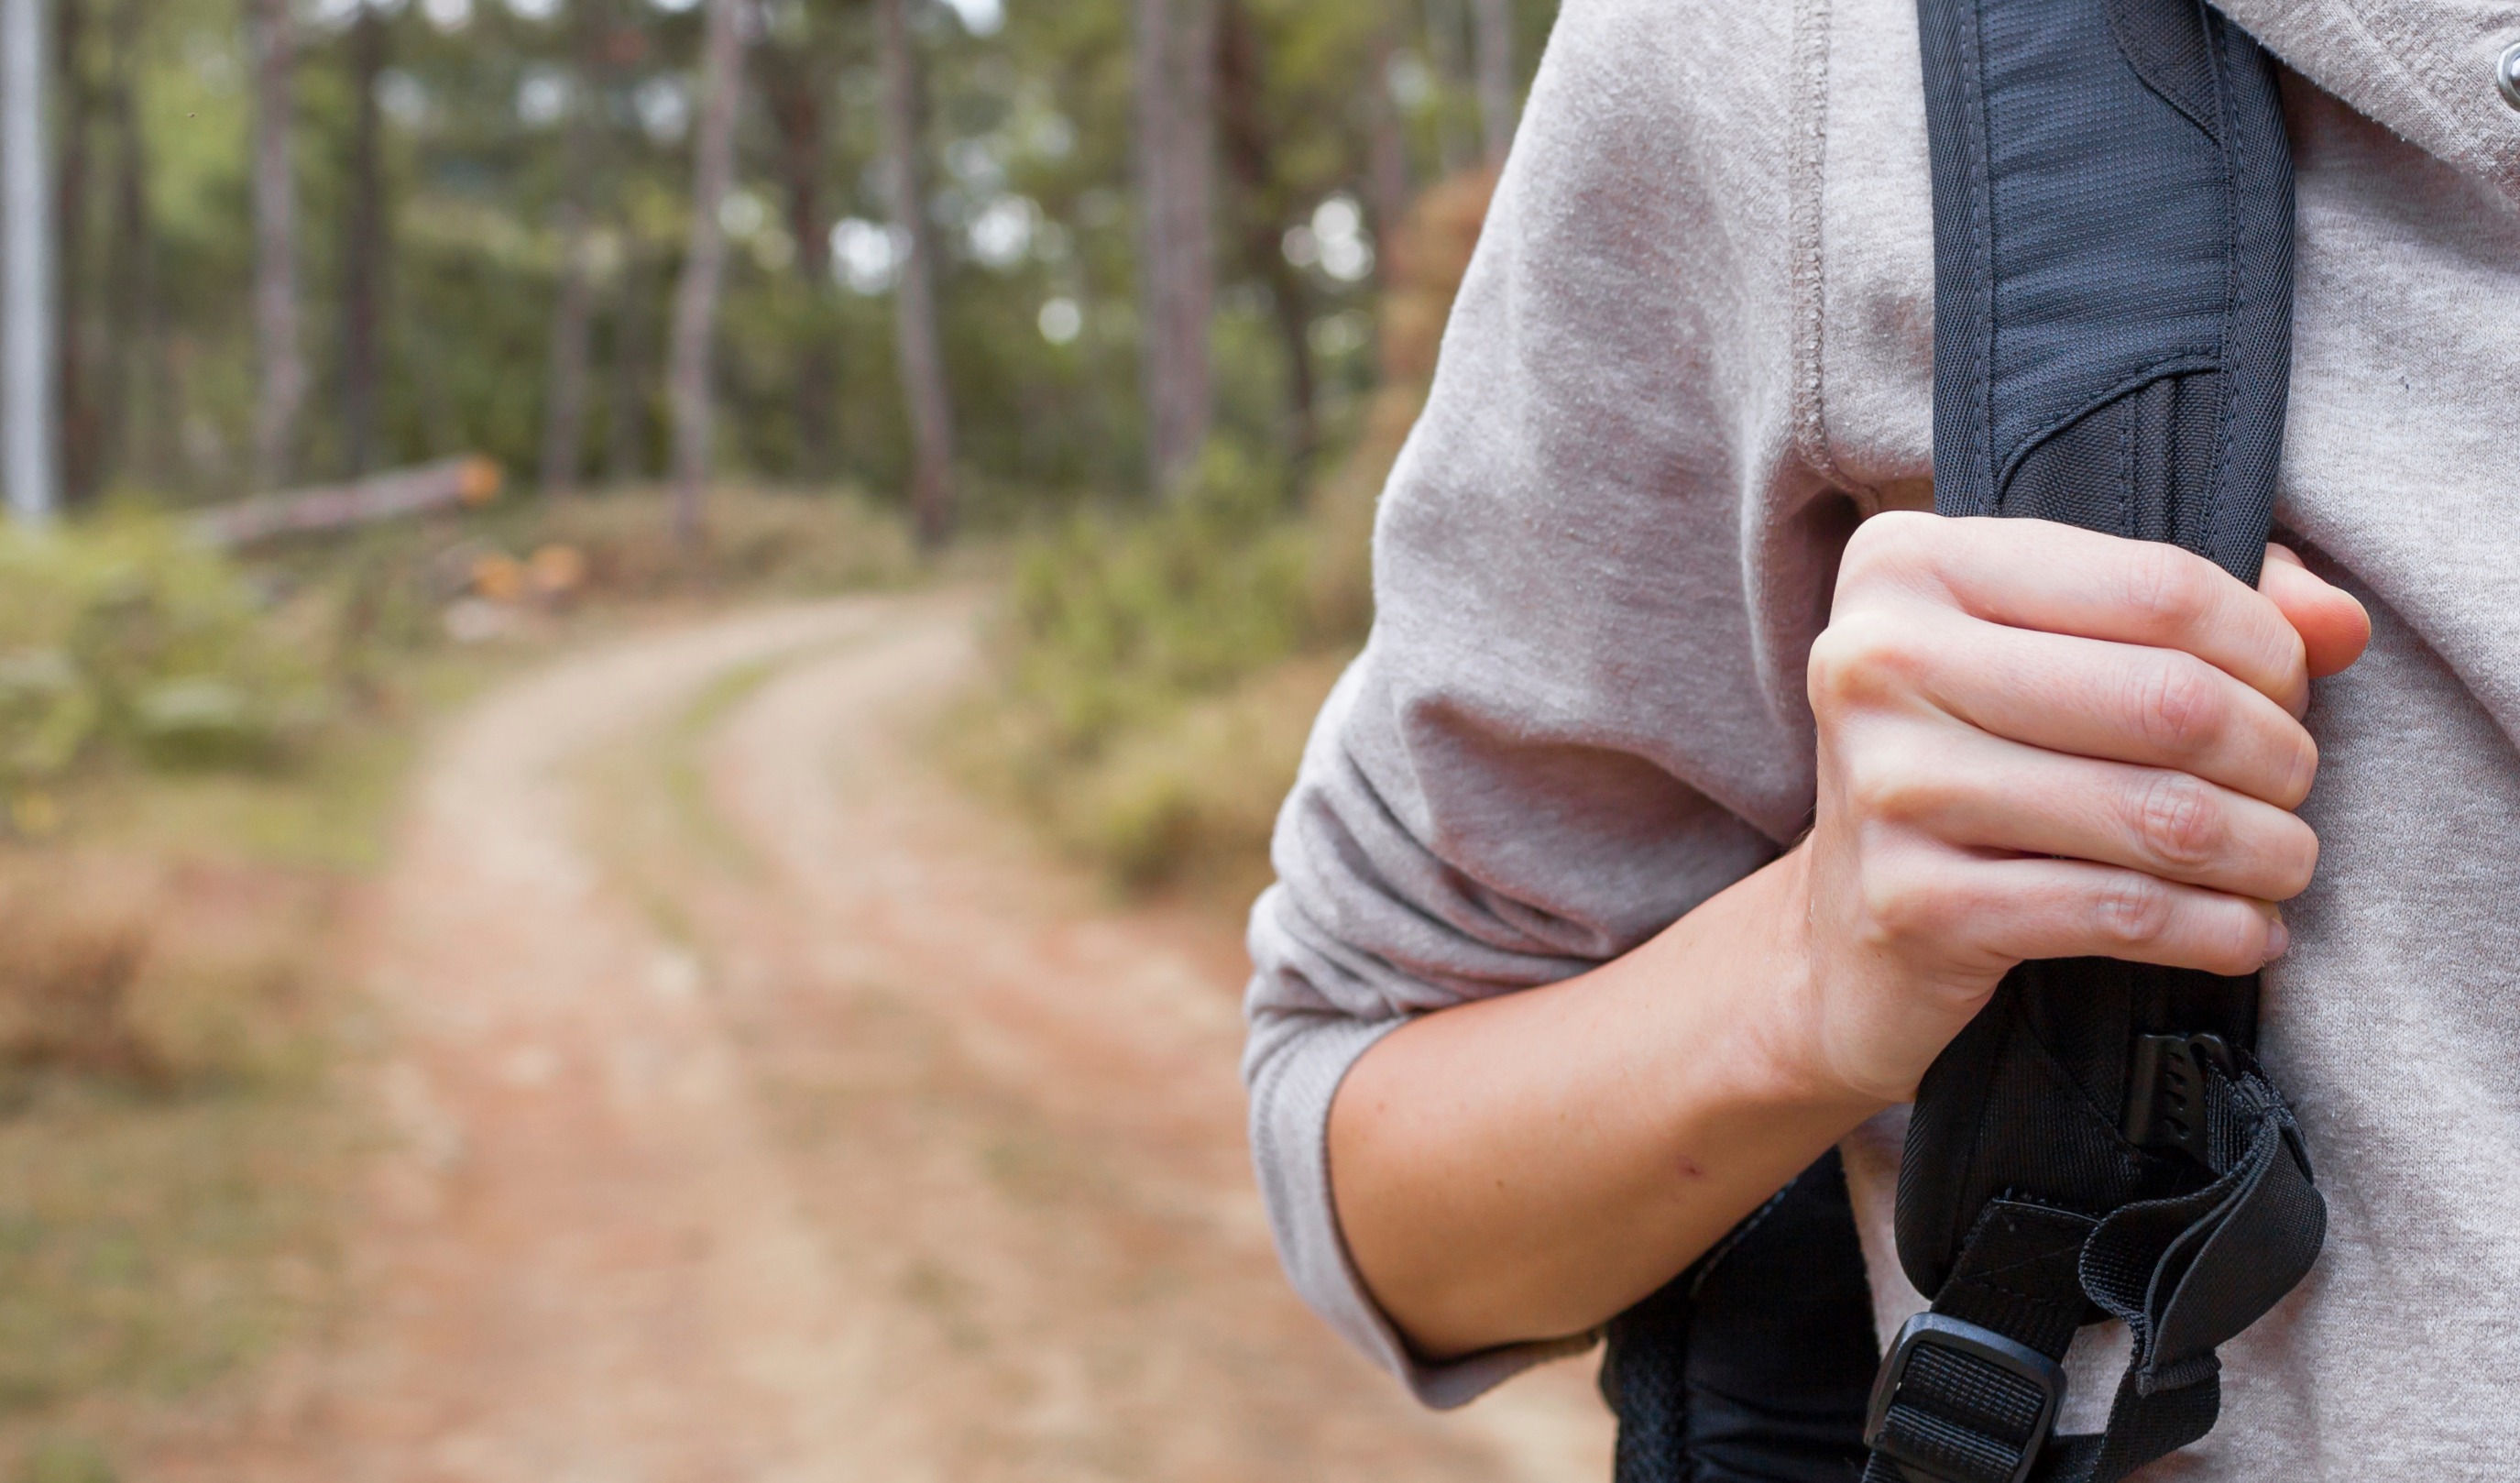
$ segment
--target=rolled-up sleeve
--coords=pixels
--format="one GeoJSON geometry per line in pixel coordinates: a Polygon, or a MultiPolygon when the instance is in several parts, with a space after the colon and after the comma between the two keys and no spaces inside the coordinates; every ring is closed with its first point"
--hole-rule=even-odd
{"type": "Polygon", "coordinates": [[[1349,1339],[1436,1406],[1456,1405],[1568,1342],[1533,1343],[1434,1366],[1416,1361],[1359,1281],[1338,1231],[1325,1145],[1328,1111],[1344,1073],[1377,1038],[1419,1012],[1566,978],[1624,953],[1770,858],[1806,824],[1814,784],[1803,665],[1854,509],[1796,450],[1801,403],[1792,180],[1792,7],[1575,0],[1564,9],[1449,329],[1429,403],[1386,487],[1375,535],[1376,626],[1319,719],[1272,847],[1278,881],[1254,908],[1246,1060],[1254,1159],[1282,1258],[1301,1294],[1349,1339]]]}

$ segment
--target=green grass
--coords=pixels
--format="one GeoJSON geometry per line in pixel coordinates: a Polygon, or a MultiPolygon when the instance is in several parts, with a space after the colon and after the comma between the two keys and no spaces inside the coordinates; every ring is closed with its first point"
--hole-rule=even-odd
{"type": "Polygon", "coordinates": [[[118,1483],[119,1474],[103,1449],[89,1439],[75,1435],[46,1435],[27,1448],[18,1477],[24,1483],[118,1483]]]}
{"type": "Polygon", "coordinates": [[[100,1395],[164,1402],[235,1372],[292,1334],[324,1307],[336,1278],[334,1200],[346,1138],[320,1086],[301,1084],[171,1097],[91,1085],[57,1084],[0,1126],[0,1417],[22,1422],[100,1395]]]}
{"type": "Polygon", "coordinates": [[[766,656],[736,666],[714,678],[681,713],[662,738],[662,755],[654,760],[663,777],[666,796],[672,801],[679,836],[707,853],[713,862],[744,877],[756,876],[760,861],[708,801],[700,750],[710,733],[781,672],[798,660],[799,654],[766,656]]]}
{"type": "Polygon", "coordinates": [[[78,1478],[141,1429],[152,1409],[249,1375],[256,1361],[307,1329],[335,1300],[338,1226],[351,1151],[364,1134],[364,1113],[330,1075],[361,1006],[336,953],[338,905],[382,830],[400,750],[281,781],[131,775],[116,786],[111,830],[0,854],[0,1459],[22,1451],[18,1476],[78,1478]]]}
{"type": "Polygon", "coordinates": [[[692,920],[684,896],[692,877],[686,863],[696,854],[709,867],[740,880],[757,878],[761,862],[710,803],[700,751],[710,734],[748,699],[803,655],[797,651],[742,662],[715,676],[666,724],[612,744],[582,772],[586,796],[599,801],[589,811],[593,848],[608,866],[608,873],[658,934],[689,953],[705,954],[705,939],[692,920]]]}

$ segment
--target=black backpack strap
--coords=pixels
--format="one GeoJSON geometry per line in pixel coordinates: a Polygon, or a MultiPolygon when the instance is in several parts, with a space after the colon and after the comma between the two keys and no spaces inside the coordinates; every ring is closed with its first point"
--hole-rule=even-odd
{"type": "MultiPolygon", "coordinates": [[[[2291,172],[2271,62],[2251,39],[2196,0],[1920,0],[1936,238],[1935,491],[1944,515],[2035,517],[2185,546],[2254,583],[2269,529],[2289,369],[2292,228],[2291,172]]],[[[2294,1120],[2253,1057],[2258,981],[2095,960],[2024,964],[1924,1077],[1911,1123],[1897,1201],[1901,1265],[1934,1304],[1893,1340],[1868,1408],[1866,1483],[2109,1483],[2210,1431],[2220,1407],[2216,1346],[2251,1325],[2307,1274],[2324,1236],[2324,1213],[2294,1120]],[[2051,1438],[2074,1330],[2104,1316],[2128,1323],[2134,1352],[2104,1433],[2051,1438]]]]}
{"type": "Polygon", "coordinates": [[[1936,289],[1934,464],[1937,511],[1948,516],[2030,516],[2187,547],[2254,584],[2269,527],[2290,371],[2293,201],[2290,162],[2271,63],[2253,41],[2197,0],[1919,0],[1933,185],[1936,289]]]}
{"type": "Polygon", "coordinates": [[[1666,1286],[1610,1324],[1599,1385],[1620,1422],[1615,1461],[1616,1483],[1854,1483],[1864,1464],[1862,1421],[1879,1353],[1872,1328],[1869,1285],[1838,1155],[1832,1150],[1666,1286]]]}

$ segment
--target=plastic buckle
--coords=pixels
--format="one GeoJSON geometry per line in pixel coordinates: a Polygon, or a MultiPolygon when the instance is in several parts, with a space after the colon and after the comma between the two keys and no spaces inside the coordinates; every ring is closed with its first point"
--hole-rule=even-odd
{"type": "Polygon", "coordinates": [[[2133,1047],[2121,1129],[2127,1141],[2140,1147],[2180,1149],[2210,1169],[2208,1102],[2212,1069],[2230,1080],[2235,1074],[2232,1055],[2222,1037],[2209,1034],[2148,1035],[2138,1036],[2133,1047]]]}
{"type": "Polygon", "coordinates": [[[2054,1426],[2067,1380],[2062,1366],[2045,1354],[1975,1324],[1928,1312],[1912,1317],[1900,1330],[1878,1373],[1869,1401],[1864,1439],[1867,1448],[1896,1461],[1908,1475],[1964,1483],[1977,1474],[1956,1474],[1940,1459],[1920,1455],[1892,1434],[1892,1411],[1902,1403],[1932,1417],[1943,1427],[1956,1426],[2018,1454],[2008,1483],[2024,1483],[2054,1426]],[[1911,1393],[1911,1370],[1920,1351],[1936,1348],[1965,1357],[2036,1386],[2043,1400],[2026,1436],[1995,1436],[1952,1398],[1911,1393]]]}

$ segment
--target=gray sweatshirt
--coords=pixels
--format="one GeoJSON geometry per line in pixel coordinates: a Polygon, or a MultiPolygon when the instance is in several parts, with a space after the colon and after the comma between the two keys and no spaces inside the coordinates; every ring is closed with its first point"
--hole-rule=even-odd
{"type": "MultiPolygon", "coordinates": [[[[1877,510],[1930,505],[1931,258],[1926,153],[1912,0],[1568,0],[1447,337],[1430,403],[1387,486],[1375,539],[1376,628],[1320,719],[1273,847],[1280,881],[1254,909],[1247,1061],[1254,1155],[1285,1267],[1312,1305],[1432,1405],[1458,1404],[1564,1344],[1520,1346],[1435,1367],[1413,1362],[1353,1274],[1326,1179],[1325,1123],[1340,1077],[1372,1041],[1415,1013],[1565,978],[1624,952],[1779,851],[1808,822],[1815,776],[1803,668],[1848,530],[1877,510]]],[[[2318,687],[2311,718],[2324,771],[2304,811],[2324,845],[2318,882],[2287,911],[2296,945],[2267,977],[2263,1053],[2305,1126],[2332,1221],[2317,1272],[2271,1316],[2226,1349],[2222,1426],[2147,1478],[2499,1478],[2520,1459],[2520,113],[2498,95],[2494,64],[2520,31],[2510,0],[2233,0],[2225,8],[2281,58],[2300,182],[2296,369],[2277,519],[2284,536],[2372,609],[2375,641],[2357,668],[2318,687]]],[[[1920,1304],[1890,1254],[1898,1115],[1868,1125],[1846,1149],[1884,1332],[1920,1304]]],[[[2098,1424],[2124,1339],[2093,1328],[2077,1347],[2068,1427],[2098,1424]]]]}

